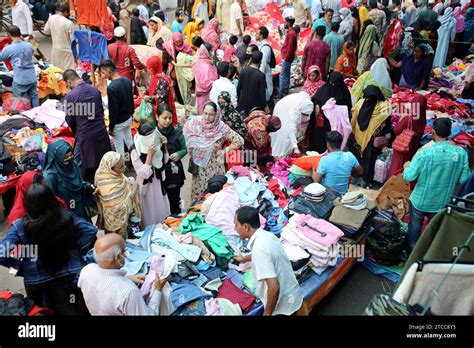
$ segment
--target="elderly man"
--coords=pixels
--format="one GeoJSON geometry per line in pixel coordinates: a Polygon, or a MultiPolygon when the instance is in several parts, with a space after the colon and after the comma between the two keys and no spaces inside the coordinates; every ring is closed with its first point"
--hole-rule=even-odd
{"type": "Polygon", "coordinates": [[[94,248],[94,257],[98,264],[90,264],[84,267],[80,274],[78,285],[82,292],[87,308],[92,315],[159,315],[159,310],[161,299],[161,291],[167,280],[157,278],[154,283],[150,298],[149,304],[147,305],[134,281],[139,283],[143,280],[139,278],[132,280],[126,276],[126,272],[120,269],[125,263],[126,246],[123,237],[118,234],[107,234],[97,239],[94,248]]]}

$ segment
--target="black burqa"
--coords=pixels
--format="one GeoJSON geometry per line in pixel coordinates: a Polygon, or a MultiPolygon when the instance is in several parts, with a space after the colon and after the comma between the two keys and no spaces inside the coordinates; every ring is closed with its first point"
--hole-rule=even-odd
{"type": "MultiPolygon", "coordinates": [[[[318,105],[320,109],[331,98],[335,98],[337,105],[347,105],[350,119],[351,117],[352,101],[350,92],[346,85],[345,85],[343,76],[338,72],[331,72],[328,78],[328,82],[319,89],[313,97],[312,101],[315,106],[318,105]]],[[[319,118],[324,120],[324,126],[321,121],[317,122],[317,115],[313,112],[311,116],[308,132],[309,141],[308,150],[315,151],[319,153],[324,153],[327,149],[326,138],[325,134],[331,130],[330,123],[328,119],[324,115],[322,111],[320,111],[319,118]]]]}
{"type": "MultiPolygon", "coordinates": [[[[362,153],[360,151],[360,147],[355,143],[353,135],[349,140],[348,145],[349,150],[354,154],[361,165],[363,169],[363,173],[362,177],[366,183],[370,183],[373,179],[374,173],[375,163],[383,148],[377,148],[373,146],[374,140],[376,136],[382,136],[390,132],[391,124],[390,118],[389,116],[382,127],[375,131],[366,147],[362,153]]],[[[363,94],[364,101],[359,111],[357,122],[361,131],[367,130],[377,103],[381,101],[385,101],[385,98],[379,87],[374,85],[370,85],[364,89],[363,94]]]]}
{"type": "Polygon", "coordinates": [[[131,44],[134,45],[138,44],[139,45],[146,45],[147,43],[147,39],[144,31],[142,25],[143,27],[142,23],[138,17],[132,16],[131,19],[130,26],[131,44]]]}

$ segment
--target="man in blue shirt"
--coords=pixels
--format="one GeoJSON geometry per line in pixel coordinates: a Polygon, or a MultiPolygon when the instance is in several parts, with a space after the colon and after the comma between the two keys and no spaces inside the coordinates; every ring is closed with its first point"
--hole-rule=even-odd
{"type": "Polygon", "coordinates": [[[178,9],[175,13],[175,19],[172,24],[171,28],[171,32],[173,33],[178,32],[182,34],[183,32],[183,24],[185,17],[184,12],[182,9],[178,9]]]}
{"type": "Polygon", "coordinates": [[[0,61],[10,60],[14,72],[13,81],[13,95],[16,97],[23,97],[26,95],[30,100],[32,107],[36,107],[40,105],[37,89],[37,79],[32,61],[34,49],[30,43],[23,41],[20,30],[17,26],[10,26],[8,29],[8,35],[13,41],[10,45],[6,46],[0,54],[0,61]]]}
{"type": "Polygon", "coordinates": [[[317,170],[313,170],[313,181],[319,183],[328,188],[336,190],[343,196],[348,190],[350,177],[353,173],[359,176],[363,174],[363,169],[358,162],[354,155],[350,152],[345,152],[341,151],[341,145],[343,141],[342,135],[336,131],[331,131],[326,134],[327,146],[329,154],[321,158],[317,170]]]}
{"type": "Polygon", "coordinates": [[[410,197],[408,235],[409,249],[413,250],[419,237],[425,215],[430,219],[445,207],[449,201],[455,187],[458,183],[461,184],[467,180],[470,174],[467,152],[463,149],[448,142],[448,138],[451,133],[451,120],[448,118],[438,118],[433,123],[433,135],[434,145],[420,151],[414,156],[412,161],[404,164],[403,180],[410,182],[417,180],[416,185],[410,197]]]}

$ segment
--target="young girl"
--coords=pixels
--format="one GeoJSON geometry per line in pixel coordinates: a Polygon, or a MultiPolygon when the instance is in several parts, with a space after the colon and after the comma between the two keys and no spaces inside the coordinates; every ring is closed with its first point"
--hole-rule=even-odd
{"type": "Polygon", "coordinates": [[[231,35],[228,40],[228,44],[224,47],[224,54],[223,61],[230,63],[233,63],[233,59],[235,59],[236,51],[235,44],[236,44],[238,40],[237,36],[233,35],[231,35]]]}
{"type": "Polygon", "coordinates": [[[171,214],[180,214],[180,188],[184,185],[185,175],[181,159],[187,154],[187,150],[184,136],[181,127],[175,127],[171,124],[172,120],[172,112],[170,107],[166,104],[161,104],[157,110],[157,124],[159,132],[168,139],[166,146],[171,159],[165,165],[165,172],[166,178],[164,183],[164,187],[167,193],[171,214]]]}

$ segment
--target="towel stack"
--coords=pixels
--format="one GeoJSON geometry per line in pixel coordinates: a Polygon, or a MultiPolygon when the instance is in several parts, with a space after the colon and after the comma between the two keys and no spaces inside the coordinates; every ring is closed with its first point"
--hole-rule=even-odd
{"type": "Polygon", "coordinates": [[[338,240],[344,235],[342,231],[332,224],[324,220],[315,218],[310,215],[300,215],[296,214],[289,220],[289,224],[282,230],[281,238],[285,243],[282,245],[288,244],[292,245],[290,253],[290,248],[284,248],[290,258],[294,258],[296,253],[295,248],[302,249],[300,253],[303,257],[305,251],[311,255],[310,260],[312,270],[319,274],[329,267],[336,264],[339,252],[339,247],[338,240]]]}

